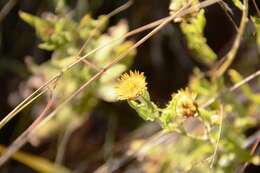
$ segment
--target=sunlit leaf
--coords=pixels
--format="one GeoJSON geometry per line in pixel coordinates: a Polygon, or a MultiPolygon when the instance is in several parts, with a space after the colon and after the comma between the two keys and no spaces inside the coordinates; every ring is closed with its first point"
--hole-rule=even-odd
{"type": "Polygon", "coordinates": [[[244,6],[241,1],[242,0],[232,0],[232,1],[236,7],[240,9],[241,10],[243,10],[244,6]]]}
{"type": "Polygon", "coordinates": [[[54,25],[49,21],[43,19],[39,17],[31,15],[31,14],[24,12],[20,12],[19,14],[22,19],[30,25],[35,28],[36,32],[39,37],[45,41],[50,38],[54,31],[54,25]]]}
{"type": "Polygon", "coordinates": [[[206,19],[204,15],[204,10],[200,10],[199,14],[195,17],[191,19],[189,20],[191,21],[185,21],[181,22],[180,27],[181,25],[181,29],[187,40],[188,47],[194,54],[197,59],[203,63],[210,65],[211,64],[216,60],[217,56],[211,48],[207,45],[207,41],[204,35],[204,30],[206,23],[206,19]]]}

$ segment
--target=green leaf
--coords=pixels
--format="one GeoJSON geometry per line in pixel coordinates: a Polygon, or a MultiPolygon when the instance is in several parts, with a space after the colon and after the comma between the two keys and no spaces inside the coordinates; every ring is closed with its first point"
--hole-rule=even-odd
{"type": "Polygon", "coordinates": [[[244,6],[240,0],[232,0],[233,4],[238,8],[241,10],[243,10],[244,6]]]}
{"type": "Polygon", "coordinates": [[[30,25],[35,28],[37,34],[42,40],[46,41],[51,36],[54,31],[54,25],[50,22],[41,18],[30,14],[25,12],[20,12],[19,14],[22,20],[23,20],[30,25]]]}
{"type": "Polygon", "coordinates": [[[76,29],[76,24],[71,20],[70,20],[63,18],[59,18],[56,16],[50,19],[51,20],[46,20],[41,18],[24,12],[20,12],[20,17],[26,22],[33,27],[36,31],[37,36],[41,38],[44,42],[39,45],[39,48],[51,51],[54,50],[61,48],[67,45],[69,43],[71,48],[73,46],[71,45],[78,36],[76,29]]]}
{"type": "Polygon", "coordinates": [[[188,47],[193,52],[195,56],[199,61],[208,65],[212,64],[215,60],[216,60],[217,56],[211,48],[207,45],[207,41],[203,33],[206,23],[206,19],[204,15],[204,10],[200,10],[200,11],[197,16],[188,21],[183,21],[180,26],[182,31],[183,32],[185,36],[187,41],[188,47]]]}
{"type": "Polygon", "coordinates": [[[146,91],[143,95],[138,97],[137,100],[128,100],[128,104],[137,112],[139,116],[143,118],[145,120],[150,121],[154,121],[157,117],[158,119],[159,114],[159,110],[157,106],[150,100],[150,97],[148,91],[146,91]]]}

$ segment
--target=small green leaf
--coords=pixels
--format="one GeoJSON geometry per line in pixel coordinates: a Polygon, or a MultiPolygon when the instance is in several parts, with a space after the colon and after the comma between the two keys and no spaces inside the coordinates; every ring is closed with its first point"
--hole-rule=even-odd
{"type": "Polygon", "coordinates": [[[232,0],[233,4],[238,8],[241,10],[243,10],[244,6],[240,0],[232,0]]]}
{"type": "Polygon", "coordinates": [[[134,109],[135,109],[139,116],[143,118],[144,120],[153,121],[157,118],[158,118],[159,114],[159,110],[157,106],[150,100],[150,97],[148,91],[147,91],[141,96],[140,96],[135,100],[128,100],[128,104],[134,109]]]}
{"type": "Polygon", "coordinates": [[[211,64],[216,60],[217,56],[211,48],[207,45],[207,41],[203,33],[206,23],[206,19],[204,15],[204,10],[200,10],[199,14],[195,17],[191,19],[188,21],[183,21],[180,26],[181,26],[181,29],[185,36],[187,40],[188,47],[194,54],[197,59],[203,63],[210,65],[211,64]]]}
{"type": "Polygon", "coordinates": [[[50,22],[39,17],[31,15],[31,14],[24,12],[20,12],[19,14],[22,20],[23,20],[33,27],[35,28],[37,34],[41,39],[45,41],[45,40],[49,39],[52,34],[54,31],[54,25],[50,22]]]}

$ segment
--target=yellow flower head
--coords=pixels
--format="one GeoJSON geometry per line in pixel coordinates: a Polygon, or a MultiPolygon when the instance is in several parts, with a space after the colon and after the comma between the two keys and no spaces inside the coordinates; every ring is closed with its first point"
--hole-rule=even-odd
{"type": "Polygon", "coordinates": [[[119,78],[117,83],[116,86],[116,91],[119,100],[124,100],[133,99],[141,95],[145,92],[147,83],[146,82],[145,77],[143,73],[139,73],[138,71],[133,71],[135,72],[130,71],[130,74],[125,73],[119,78]]]}
{"type": "Polygon", "coordinates": [[[196,115],[197,111],[197,104],[195,100],[196,96],[196,95],[186,88],[185,90],[179,90],[177,94],[173,95],[173,97],[177,100],[176,105],[176,113],[179,115],[187,117],[192,117],[196,115]]]}

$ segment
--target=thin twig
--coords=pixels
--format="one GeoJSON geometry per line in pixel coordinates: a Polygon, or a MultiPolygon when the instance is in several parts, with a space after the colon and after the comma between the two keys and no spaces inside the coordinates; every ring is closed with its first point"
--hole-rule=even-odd
{"type": "Polygon", "coordinates": [[[225,4],[222,4],[225,2],[220,2],[218,3],[223,10],[226,15],[229,19],[237,32],[239,32],[239,29],[232,17],[228,11],[225,6],[225,4]]]}
{"type": "Polygon", "coordinates": [[[110,17],[114,16],[119,13],[127,9],[131,6],[133,5],[134,0],[130,0],[124,4],[118,8],[117,8],[108,14],[107,17],[112,18],[110,17]]]}
{"type": "Polygon", "coordinates": [[[68,127],[67,127],[65,131],[61,136],[61,138],[59,144],[57,148],[57,152],[55,160],[55,164],[60,165],[62,165],[62,161],[63,162],[66,149],[67,144],[71,136],[75,129],[75,126],[70,126],[68,127]]]}
{"type": "Polygon", "coordinates": [[[215,160],[218,149],[219,144],[221,136],[222,131],[223,119],[224,109],[222,104],[220,107],[220,119],[219,130],[218,137],[214,152],[212,158],[210,165],[210,168],[214,168],[213,167],[215,160]]]}
{"type": "Polygon", "coordinates": [[[228,93],[228,92],[232,92],[239,88],[243,85],[247,83],[253,79],[259,76],[260,74],[260,70],[259,70],[254,73],[248,76],[244,79],[234,85],[227,90],[225,91],[220,93],[211,99],[206,103],[200,106],[203,108],[207,107],[212,104],[212,103],[216,101],[216,99],[217,99],[228,93]]]}
{"type": "MultiPolygon", "coordinates": [[[[250,153],[252,156],[255,152],[259,143],[260,143],[260,137],[258,137],[256,141],[252,147],[251,151],[250,152],[250,153]]],[[[242,167],[239,172],[239,173],[243,173],[247,166],[248,166],[248,162],[246,162],[242,167]]]]}
{"type": "Polygon", "coordinates": [[[0,166],[4,163],[17,151],[27,142],[29,135],[36,126],[42,121],[53,104],[54,98],[53,99],[53,95],[51,92],[49,100],[45,108],[44,109],[34,122],[17,138],[16,139],[8,148],[2,155],[0,158],[0,166]]]}
{"type": "MultiPolygon", "coordinates": [[[[232,63],[235,58],[237,52],[245,30],[246,25],[248,21],[248,0],[244,0],[243,3],[243,12],[242,17],[240,23],[239,29],[234,42],[231,49],[228,53],[224,58],[225,58],[225,60],[221,66],[216,70],[216,74],[213,74],[217,77],[219,77],[223,75],[228,68],[232,63]]],[[[214,70],[213,71],[214,73],[214,70]]]]}
{"type": "MultiPolygon", "coordinates": [[[[84,43],[82,47],[81,45],[81,48],[76,56],[76,59],[79,59],[85,48],[93,37],[100,27],[100,26],[104,24],[103,22],[107,21],[105,20],[102,22],[98,23],[95,27],[90,33],[87,39],[84,43]]],[[[110,19],[110,18],[128,8],[133,4],[133,0],[129,0],[128,2],[114,10],[108,14],[105,16],[107,16],[107,20],[110,19]]],[[[92,63],[88,60],[87,59],[83,59],[82,62],[91,68],[97,71],[101,70],[96,66],[96,65],[92,63]]]]}
{"type": "Polygon", "coordinates": [[[16,0],[9,0],[1,10],[0,13],[0,24],[2,21],[6,16],[12,9],[18,1],[16,0]]]}
{"type": "Polygon", "coordinates": [[[258,15],[259,18],[260,16],[260,11],[255,0],[253,0],[253,3],[258,15]]]}
{"type": "Polygon", "coordinates": [[[29,99],[26,99],[22,102],[14,109],[7,115],[1,120],[0,125],[0,130],[17,114],[22,110],[29,105],[38,98],[45,93],[48,89],[46,88],[45,87],[42,91],[39,89],[28,97],[27,98],[29,99]]]}

